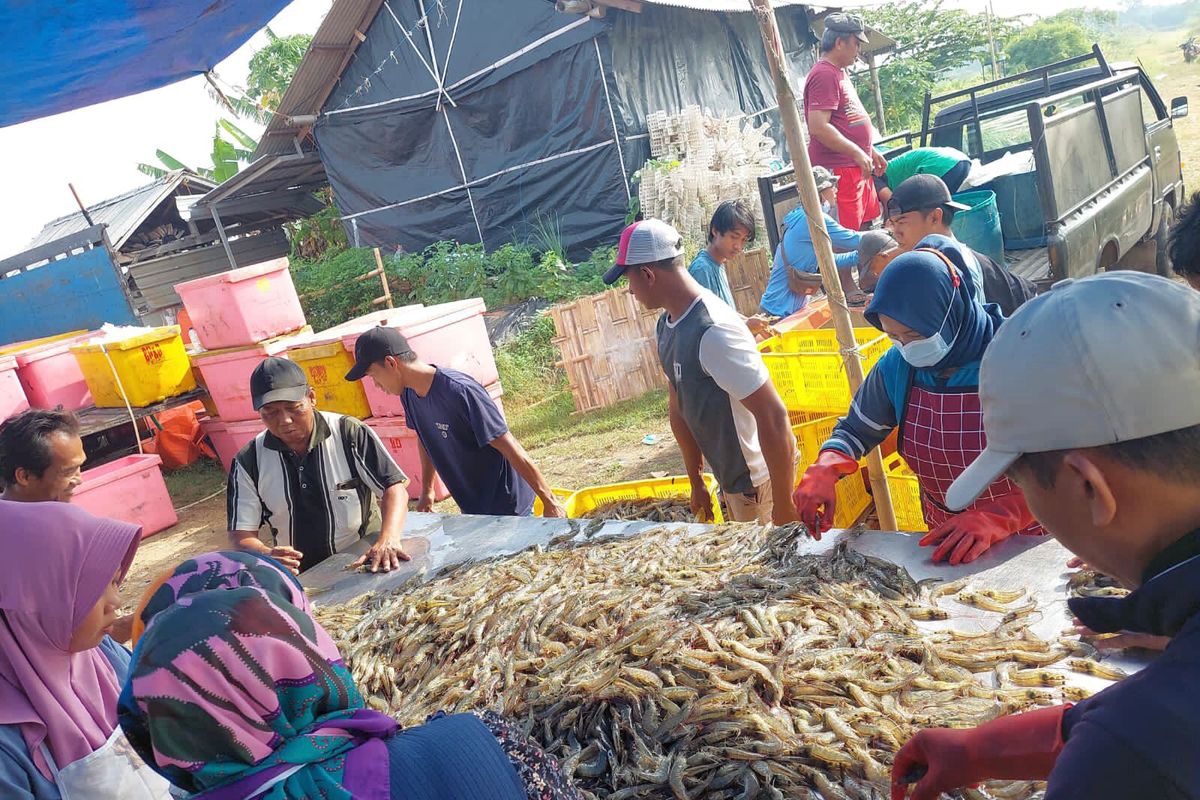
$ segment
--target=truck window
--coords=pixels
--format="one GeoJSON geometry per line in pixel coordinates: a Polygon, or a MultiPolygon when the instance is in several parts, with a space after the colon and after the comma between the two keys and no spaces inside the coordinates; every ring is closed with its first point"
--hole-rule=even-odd
{"type": "Polygon", "coordinates": [[[1024,108],[1020,108],[993,118],[981,120],[980,124],[982,137],[981,149],[984,154],[997,150],[1005,150],[1024,147],[1029,144],[1031,140],[1026,112],[1024,108]]]}

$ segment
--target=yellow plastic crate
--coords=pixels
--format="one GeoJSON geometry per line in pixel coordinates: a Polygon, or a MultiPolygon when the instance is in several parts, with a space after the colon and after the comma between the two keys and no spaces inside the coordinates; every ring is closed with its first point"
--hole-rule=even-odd
{"type": "MultiPolygon", "coordinates": [[[[647,498],[678,498],[689,499],[691,495],[691,484],[686,475],[630,482],[581,489],[570,496],[564,504],[568,518],[579,518],[602,504],[614,501],[647,498]]],[[[719,502],[719,487],[714,476],[705,473],[704,479],[713,500],[713,523],[723,523],[724,519],[719,502]]]]}
{"type": "Polygon", "coordinates": [[[797,485],[804,472],[812,464],[820,450],[822,444],[828,439],[839,419],[837,415],[823,415],[813,420],[793,425],[792,430],[795,437],[798,451],[797,468],[797,485]]]}
{"type": "MultiPolygon", "coordinates": [[[[565,506],[566,502],[574,492],[570,490],[552,487],[551,491],[565,506]]],[[[534,503],[532,510],[532,515],[538,517],[544,516],[544,506],[540,497],[535,496],[534,503]]]]}
{"type": "Polygon", "coordinates": [[[371,413],[364,387],[360,381],[348,382],[343,378],[354,364],[353,354],[346,350],[339,339],[335,342],[289,348],[286,355],[303,368],[316,395],[318,409],[347,415],[363,419],[370,417],[371,413]]]}
{"type": "Polygon", "coordinates": [[[884,470],[891,497],[897,525],[901,531],[924,532],[928,530],[923,514],[918,479],[898,453],[884,459],[884,470]]]}
{"type": "Polygon", "coordinates": [[[862,470],[839,480],[835,486],[835,491],[837,500],[834,517],[834,528],[851,528],[871,501],[862,470]]]}
{"type": "MultiPolygon", "coordinates": [[[[851,396],[842,356],[833,329],[787,331],[766,340],[758,345],[772,381],[789,411],[844,413],[849,407],[851,396]]],[[[863,372],[869,371],[892,345],[888,337],[873,328],[855,329],[855,336],[863,357],[863,372]]]]}
{"type": "MultiPolygon", "coordinates": [[[[798,486],[804,473],[816,458],[822,445],[829,437],[839,418],[834,415],[826,415],[792,427],[797,442],[798,458],[794,485],[798,486]]],[[[841,528],[851,527],[870,502],[870,498],[861,470],[866,460],[860,460],[860,472],[843,478],[835,486],[837,501],[835,512],[834,527],[841,528]]]]}
{"type": "Polygon", "coordinates": [[[72,338],[87,333],[87,329],[80,329],[74,331],[35,339],[18,342],[6,345],[0,349],[0,356],[10,355],[44,345],[72,338]]]}
{"type": "Polygon", "coordinates": [[[189,358],[180,334],[180,326],[165,326],[119,341],[101,343],[84,343],[71,348],[97,407],[124,408],[126,397],[130,406],[145,407],[196,388],[189,358]]]}

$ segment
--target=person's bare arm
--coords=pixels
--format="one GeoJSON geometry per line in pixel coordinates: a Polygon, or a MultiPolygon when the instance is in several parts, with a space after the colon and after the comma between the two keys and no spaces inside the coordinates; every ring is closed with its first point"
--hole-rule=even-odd
{"type": "Polygon", "coordinates": [[[303,554],[294,548],[285,546],[275,547],[269,547],[260,540],[257,531],[230,531],[229,536],[236,549],[269,556],[278,561],[295,574],[299,575],[299,569],[303,554]]]}
{"type": "Polygon", "coordinates": [[[756,421],[760,446],[771,478],[773,503],[772,520],[776,526],[798,520],[795,507],[791,499],[795,481],[795,442],[786,409],[773,384],[768,380],[757,390],[741,401],[754,417],[756,421]]]}
{"type": "Polygon", "coordinates": [[[422,474],[422,491],[416,507],[417,512],[427,513],[431,511],[435,498],[435,485],[437,478],[436,470],[423,444],[418,438],[418,450],[422,474]]]}
{"type": "Polygon", "coordinates": [[[406,483],[397,483],[387,488],[380,500],[382,522],[380,533],[376,541],[351,567],[357,567],[366,565],[370,572],[382,571],[387,572],[400,567],[401,562],[412,560],[410,556],[404,552],[400,543],[406,517],[408,496],[406,483]]]}
{"type": "Polygon", "coordinates": [[[812,109],[807,114],[807,121],[810,134],[825,146],[854,160],[855,164],[862,169],[864,175],[871,173],[874,167],[872,157],[848,139],[833,126],[831,122],[832,111],[812,109]]]}
{"type": "Polygon", "coordinates": [[[559,500],[554,494],[538,468],[530,458],[520,443],[507,431],[492,441],[491,446],[501,453],[504,457],[530,486],[543,503],[543,517],[565,517],[565,510],[559,500]]]}

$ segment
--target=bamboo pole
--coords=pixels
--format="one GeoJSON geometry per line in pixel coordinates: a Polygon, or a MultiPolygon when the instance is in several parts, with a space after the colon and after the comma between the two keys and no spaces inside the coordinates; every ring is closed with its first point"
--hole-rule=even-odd
{"type": "Polygon", "coordinates": [[[887,132],[881,88],[880,75],[876,54],[873,52],[868,54],[868,61],[870,80],[874,97],[874,102],[876,113],[876,124],[879,132],[886,137],[887,132]]]}
{"type": "Polygon", "coordinates": [[[393,301],[386,273],[379,248],[375,246],[374,251],[374,256],[383,291],[383,296],[373,301],[373,305],[385,303],[389,309],[394,307],[393,301]]]}
{"type": "MultiPolygon", "coordinates": [[[[792,89],[776,19],[770,0],[750,0],[751,7],[757,17],[776,91],[778,105],[795,174],[796,184],[808,223],[822,280],[829,300],[837,340],[842,353],[851,391],[855,392],[864,380],[861,358],[856,343],[850,314],[837,270],[830,238],[823,222],[823,217],[795,96],[792,89]]],[[[868,470],[881,530],[896,530],[895,515],[878,447],[868,453],[868,470]]]]}

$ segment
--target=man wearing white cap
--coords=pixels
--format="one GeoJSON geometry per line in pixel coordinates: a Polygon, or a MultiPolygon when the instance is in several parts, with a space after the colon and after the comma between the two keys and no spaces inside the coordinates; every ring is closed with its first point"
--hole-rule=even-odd
{"type": "Polygon", "coordinates": [[[1047,800],[1129,798],[1200,798],[1200,774],[1195,745],[1200,729],[1200,537],[1200,294],[1161,277],[1131,272],[1116,272],[1062,283],[1023,306],[1001,328],[983,358],[980,383],[987,448],[950,488],[947,499],[951,508],[963,508],[1003,473],[1021,486],[1031,511],[1054,537],[1089,564],[1134,590],[1121,598],[1071,598],[1070,609],[1085,625],[1098,632],[1130,631],[1172,637],[1163,655],[1144,669],[1084,701],[1006,717],[966,730],[932,729],[919,732],[897,754],[893,769],[892,800],[902,800],[914,781],[913,800],[934,800],[943,792],[989,779],[1048,779],[1047,800]]]}
{"type": "Polygon", "coordinates": [[[668,380],[671,428],[679,445],[692,488],[691,508],[701,521],[706,521],[713,502],[700,473],[706,459],[717,479],[733,520],[781,524],[797,519],[790,497],[795,473],[795,443],[784,406],[770,379],[751,334],[738,313],[698,283],[685,269],[681,236],[672,226],[658,219],[647,219],[628,226],[621,235],[615,265],[603,275],[610,286],[624,276],[634,297],[646,308],[665,310],[657,325],[658,356],[668,380]]]}

